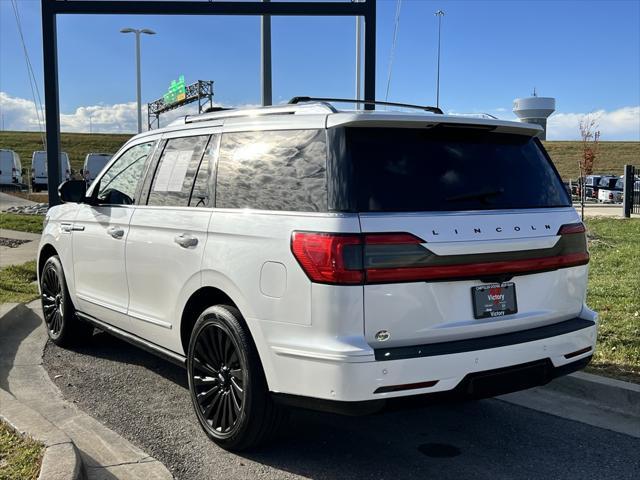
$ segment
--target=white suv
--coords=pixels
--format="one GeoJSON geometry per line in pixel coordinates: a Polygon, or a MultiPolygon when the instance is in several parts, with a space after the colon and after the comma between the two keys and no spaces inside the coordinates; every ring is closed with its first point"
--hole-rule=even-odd
{"type": "Polygon", "coordinates": [[[537,137],[539,126],[504,121],[446,116],[436,112],[412,114],[384,111],[338,111],[331,103],[298,99],[296,104],[248,110],[221,111],[182,119],[163,129],[139,134],[124,145],[85,193],[85,181],[68,181],[59,188],[63,204],[48,211],[39,252],[38,270],[44,313],[50,339],[61,346],[84,340],[95,326],[186,367],[195,413],[205,432],[222,447],[239,451],[264,441],[276,430],[290,405],[355,414],[370,413],[401,397],[443,394],[483,397],[543,384],[555,377],[584,367],[591,359],[596,339],[597,315],[585,306],[589,255],[584,228],[553,165],[537,137]]]}

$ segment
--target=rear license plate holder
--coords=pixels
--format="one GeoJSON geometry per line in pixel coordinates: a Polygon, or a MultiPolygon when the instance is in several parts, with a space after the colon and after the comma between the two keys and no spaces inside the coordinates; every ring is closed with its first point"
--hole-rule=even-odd
{"type": "Polygon", "coordinates": [[[495,318],[517,313],[517,304],[515,286],[513,282],[498,283],[482,285],[471,288],[472,299],[474,315],[474,319],[495,318]]]}

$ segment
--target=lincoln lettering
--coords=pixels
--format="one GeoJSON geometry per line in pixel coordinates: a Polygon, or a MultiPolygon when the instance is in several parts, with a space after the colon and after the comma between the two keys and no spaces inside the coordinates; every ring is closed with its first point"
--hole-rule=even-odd
{"type": "MultiPolygon", "coordinates": [[[[482,229],[479,227],[473,227],[472,229],[474,234],[482,234],[482,229]]],[[[528,225],[530,226],[526,227],[532,231],[537,231],[541,226],[532,225],[528,225]]],[[[518,232],[522,231],[523,227],[517,225],[512,226],[513,231],[518,232]]],[[[495,232],[500,233],[505,232],[504,227],[499,226],[495,228],[495,232]]],[[[438,230],[432,228],[432,235],[436,236],[441,234],[438,230]]],[[[456,235],[462,234],[461,233],[458,228],[454,228],[452,232],[456,235]]],[[[550,225],[546,224],[543,226],[545,230],[551,230],[552,228],[550,225]]]]}

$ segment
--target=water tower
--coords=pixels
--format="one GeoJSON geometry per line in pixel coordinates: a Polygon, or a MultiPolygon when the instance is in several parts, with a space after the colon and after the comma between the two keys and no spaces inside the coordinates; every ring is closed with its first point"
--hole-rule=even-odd
{"type": "Polygon", "coordinates": [[[546,140],[547,122],[547,118],[554,112],[556,107],[555,102],[555,98],[549,97],[538,97],[534,87],[533,96],[524,98],[518,98],[514,100],[513,113],[519,118],[521,122],[531,123],[539,125],[543,127],[543,131],[539,136],[541,140],[546,140]]]}

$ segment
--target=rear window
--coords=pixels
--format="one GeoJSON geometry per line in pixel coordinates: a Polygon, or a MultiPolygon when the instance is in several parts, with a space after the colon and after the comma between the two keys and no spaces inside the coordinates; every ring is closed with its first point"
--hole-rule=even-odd
{"type": "Polygon", "coordinates": [[[570,206],[569,198],[557,173],[545,154],[540,143],[531,137],[525,136],[440,126],[429,129],[346,128],[347,155],[350,162],[355,191],[357,210],[363,212],[405,212],[545,208],[570,206]]]}

